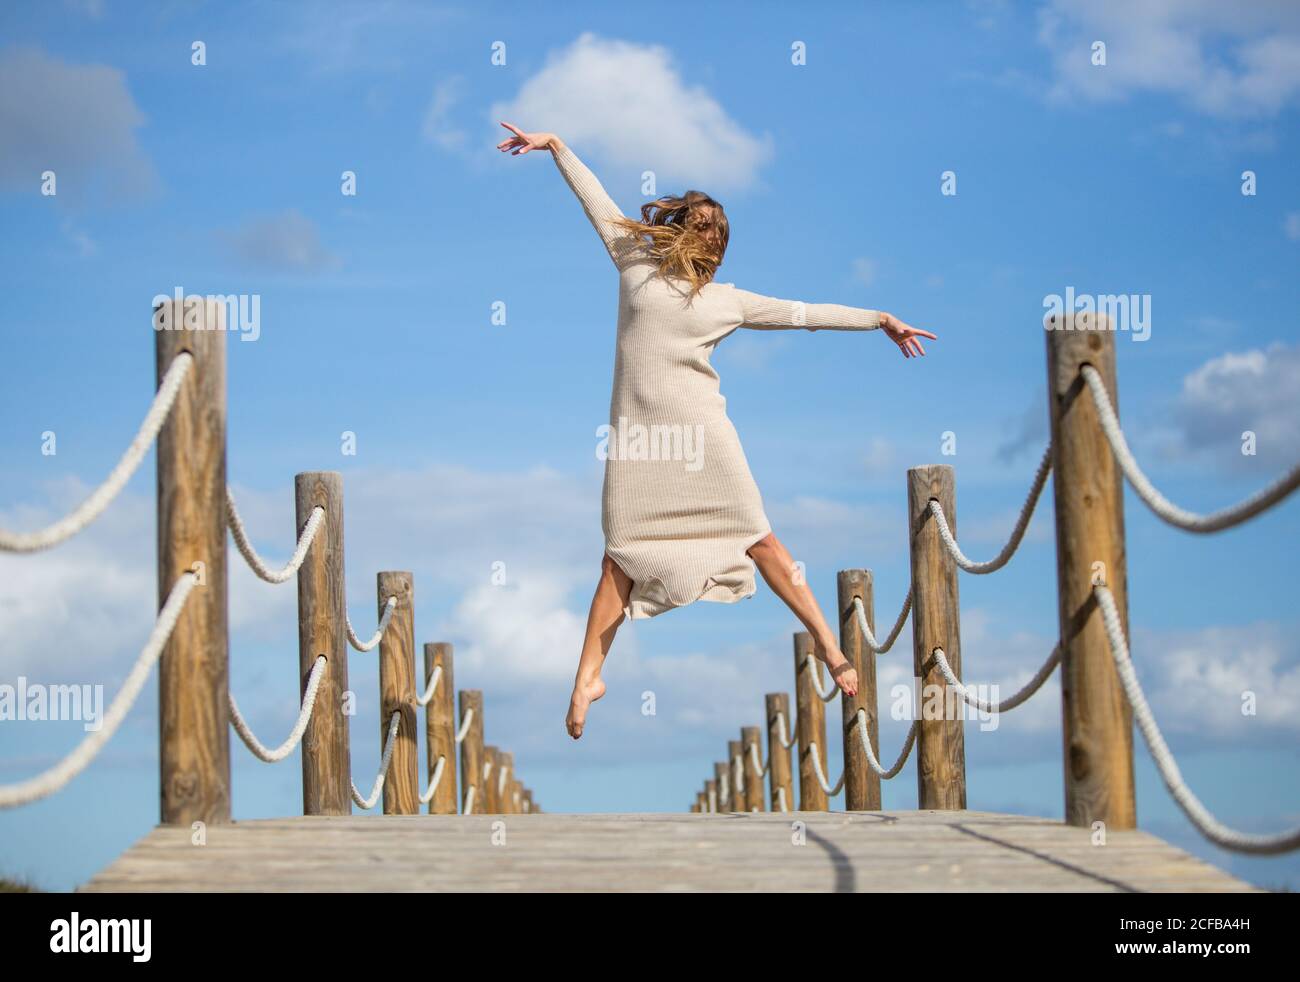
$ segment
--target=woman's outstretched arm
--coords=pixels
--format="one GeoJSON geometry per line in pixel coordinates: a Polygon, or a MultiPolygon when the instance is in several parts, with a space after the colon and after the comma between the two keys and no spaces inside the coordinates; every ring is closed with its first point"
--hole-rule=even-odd
{"type": "Polygon", "coordinates": [[[498,144],[498,149],[516,156],[525,154],[534,149],[545,149],[550,151],[562,175],[577,197],[616,265],[620,265],[639,250],[640,245],[635,236],[617,225],[615,221],[626,218],[595,176],[562,140],[553,133],[526,133],[509,123],[500,123],[514,135],[498,144]]]}
{"type": "Polygon", "coordinates": [[[938,339],[934,333],[911,327],[887,312],[828,303],[807,303],[774,298],[735,288],[741,309],[741,326],[755,329],[856,330],[862,331],[880,329],[897,344],[906,358],[925,354],[918,338],[938,339]]]}

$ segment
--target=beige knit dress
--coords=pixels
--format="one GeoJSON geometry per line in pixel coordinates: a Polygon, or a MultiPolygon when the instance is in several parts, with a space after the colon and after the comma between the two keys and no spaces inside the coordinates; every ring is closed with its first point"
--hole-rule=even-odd
{"type": "Polygon", "coordinates": [[[601,514],[607,553],[634,582],[626,615],[641,619],[700,600],[730,603],[755,594],[755,568],[746,551],[771,530],[737,434],[727,415],[718,377],[709,360],[715,345],[738,328],[870,330],[879,327],[879,312],[839,305],[780,300],[737,289],[731,284],[709,283],[691,300],[688,282],[661,276],[643,241],[611,223],[623,215],[588,168],[566,146],[552,152],[557,166],[583,206],[618,269],[620,280],[616,353],[609,423],[599,434],[606,463],[601,514]]]}

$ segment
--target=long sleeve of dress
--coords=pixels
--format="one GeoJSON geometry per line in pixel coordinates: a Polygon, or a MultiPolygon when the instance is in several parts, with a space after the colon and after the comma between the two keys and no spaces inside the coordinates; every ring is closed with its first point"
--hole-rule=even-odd
{"type": "Polygon", "coordinates": [[[644,248],[636,236],[613,223],[617,220],[625,217],[595,176],[567,145],[562,145],[552,150],[552,155],[560,172],[582,205],[591,223],[601,238],[611,258],[620,268],[631,259],[641,254],[644,248]]]}
{"type": "Polygon", "coordinates": [[[804,329],[812,331],[821,329],[844,330],[872,330],[880,327],[880,311],[828,303],[809,303],[779,299],[737,289],[735,293],[741,303],[741,326],[756,329],[804,329]]]}

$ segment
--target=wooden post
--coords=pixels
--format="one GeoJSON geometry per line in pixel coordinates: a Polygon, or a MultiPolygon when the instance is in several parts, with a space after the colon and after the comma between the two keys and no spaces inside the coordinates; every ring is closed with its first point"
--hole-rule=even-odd
{"type": "Polygon", "coordinates": [[[530,814],[533,812],[533,796],[531,788],[523,787],[522,792],[523,812],[530,814]]]}
{"type": "Polygon", "coordinates": [[[781,743],[783,739],[793,736],[789,731],[791,726],[788,693],[770,693],[765,696],[769,752],[771,763],[769,770],[769,807],[774,813],[794,809],[795,803],[792,778],[791,751],[781,743]],[[785,808],[781,807],[783,797],[785,808]]]}
{"type": "Polygon", "coordinates": [[[327,660],[317,692],[316,704],[302,739],[302,794],[304,815],[351,815],[349,719],[342,708],[348,687],[347,639],[345,621],[344,545],[342,479],[338,472],[303,472],[295,476],[295,520],[299,536],[316,507],[324,509],[324,518],[298,572],[299,699],[306,690],[307,681],[318,657],[323,654],[327,660]]]}
{"type": "Polygon", "coordinates": [[[707,812],[707,791],[700,791],[696,793],[694,801],[694,810],[700,813],[707,812]]]}
{"type": "Polygon", "coordinates": [[[756,757],[761,767],[763,761],[762,728],[755,726],[741,728],[742,764],[745,775],[745,812],[764,812],[764,776],[760,773],[756,773],[752,763],[756,757]]]}
{"type": "Polygon", "coordinates": [[[160,818],[163,825],[222,824],[231,820],[228,694],[228,632],[226,538],[226,307],[195,297],[182,302],[166,301],[154,309],[156,379],[159,384],[177,356],[186,351],[194,358],[157,439],[157,556],[159,608],[184,572],[196,572],[199,577],[162,652],[159,666],[160,818]]]}
{"type": "Polygon", "coordinates": [[[484,749],[483,790],[484,811],[489,814],[499,814],[501,810],[500,800],[497,791],[500,765],[501,765],[499,748],[493,745],[486,745],[484,749]]]}
{"type": "Polygon", "coordinates": [[[515,785],[513,752],[500,752],[498,759],[498,763],[501,769],[497,782],[497,790],[499,801],[499,809],[502,814],[514,814],[516,810],[514,806],[513,795],[515,785]]]}
{"type": "Polygon", "coordinates": [[[1090,391],[1080,373],[1080,365],[1089,364],[1100,374],[1118,416],[1117,378],[1114,335],[1106,315],[1076,315],[1047,325],[1049,409],[1054,462],[1052,482],[1056,517],[1059,623],[1062,648],[1061,673],[1065,799],[1065,822],[1080,827],[1103,821],[1109,829],[1133,829],[1136,823],[1131,710],[1119,684],[1102,619],[1091,590],[1095,581],[1104,581],[1114,597],[1126,637],[1129,630],[1122,485],[1122,476],[1101,428],[1090,391]]]}
{"type": "Polygon", "coordinates": [[[441,668],[442,673],[437,689],[426,707],[427,780],[431,782],[439,760],[444,760],[443,772],[437,789],[428,804],[429,814],[455,814],[457,810],[457,797],[454,689],[453,660],[453,646],[445,641],[424,644],[425,688],[429,683],[435,670],[441,668]]]}
{"type": "Polygon", "coordinates": [[[737,768],[737,761],[742,755],[742,743],[738,740],[728,741],[728,772],[732,786],[732,806],[729,811],[742,813],[748,811],[748,791],[750,783],[741,759],[741,766],[737,768]],[[738,770],[740,771],[738,780],[738,770]]]}
{"type": "Polygon", "coordinates": [[[815,658],[813,637],[807,632],[797,632],[794,636],[794,649],[799,750],[799,775],[800,779],[799,810],[826,811],[829,807],[829,799],[817,778],[811,754],[811,745],[816,742],[818,755],[825,774],[827,760],[824,705],[815,687],[815,682],[821,682],[821,663],[815,658]]]}
{"type": "Polygon", "coordinates": [[[716,795],[716,812],[721,813],[730,812],[734,810],[732,799],[732,781],[730,777],[730,768],[727,763],[715,762],[714,766],[716,795]]]}
{"type": "Polygon", "coordinates": [[[705,780],[705,790],[707,809],[710,813],[714,813],[720,810],[718,799],[718,787],[716,778],[705,780]]]}
{"type": "Polygon", "coordinates": [[[461,814],[483,814],[487,812],[482,777],[485,756],[484,747],[483,693],[479,690],[462,690],[459,694],[459,713],[460,725],[464,726],[466,718],[471,719],[460,749],[461,795],[461,814]],[[473,800],[469,798],[473,791],[473,800]]]}
{"type": "Polygon", "coordinates": [[[388,734],[392,713],[400,713],[400,721],[390,764],[383,788],[383,813],[407,815],[419,812],[418,751],[416,704],[414,692],[413,580],[410,572],[385,571],[377,574],[378,615],[382,617],[390,597],[397,597],[397,603],[379,645],[380,695],[381,699],[380,730],[381,751],[388,734]]]}
{"type": "Polygon", "coordinates": [[[950,693],[932,655],[934,648],[942,648],[956,678],[961,678],[957,567],[944,546],[928,507],[931,497],[939,501],[953,535],[957,536],[954,471],[950,465],[928,465],[907,470],[911,543],[910,553],[913,603],[914,677],[921,690],[916,697],[921,712],[916,747],[919,809],[964,809],[966,805],[964,747],[964,702],[954,693],[950,693]]]}
{"type": "Polygon", "coordinates": [[[879,738],[878,701],[875,653],[868,648],[857,617],[854,599],[861,599],[869,628],[875,633],[872,573],[864,569],[841,570],[837,576],[841,650],[857,672],[859,684],[857,694],[851,697],[841,692],[845,807],[849,811],[882,809],[880,776],[868,765],[858,730],[857,715],[859,710],[865,711],[868,736],[878,757],[879,738]]]}

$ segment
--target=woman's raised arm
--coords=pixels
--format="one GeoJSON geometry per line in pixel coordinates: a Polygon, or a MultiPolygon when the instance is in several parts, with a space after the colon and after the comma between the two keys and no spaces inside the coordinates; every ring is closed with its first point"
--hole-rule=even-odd
{"type": "Polygon", "coordinates": [[[924,351],[918,339],[922,337],[937,340],[936,335],[924,330],[913,328],[885,312],[830,303],[809,303],[774,298],[739,289],[734,290],[740,304],[740,326],[755,329],[855,330],[860,331],[881,329],[897,344],[905,357],[923,355],[924,351]]]}
{"type": "Polygon", "coordinates": [[[638,251],[640,244],[632,234],[614,223],[625,217],[595,176],[562,140],[553,133],[526,133],[506,122],[500,124],[515,134],[498,144],[498,149],[516,156],[538,149],[550,150],[560,172],[582,205],[591,223],[600,236],[616,265],[620,265],[638,251]]]}

